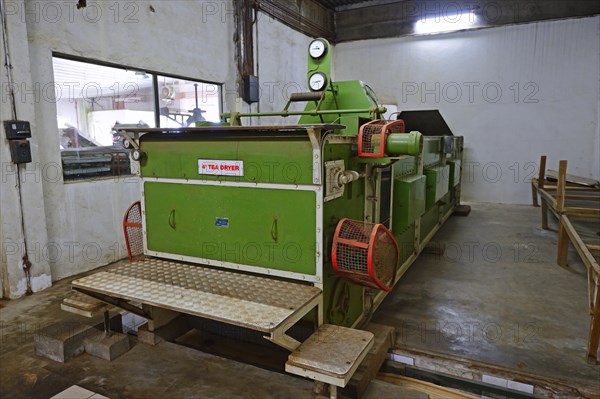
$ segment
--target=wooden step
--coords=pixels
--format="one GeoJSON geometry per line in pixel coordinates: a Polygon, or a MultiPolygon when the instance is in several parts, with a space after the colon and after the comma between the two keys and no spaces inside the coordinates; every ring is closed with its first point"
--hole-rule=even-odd
{"type": "Polygon", "coordinates": [[[91,297],[87,295],[75,292],[73,294],[63,300],[61,304],[61,309],[73,313],[90,318],[103,313],[113,307],[106,303],[91,297]]]}
{"type": "Polygon", "coordinates": [[[335,387],[344,387],[348,382],[373,345],[374,341],[374,334],[370,332],[326,324],[322,326],[293,352],[289,356],[285,366],[287,372],[332,385],[331,393],[332,397],[336,397],[335,387]]]}

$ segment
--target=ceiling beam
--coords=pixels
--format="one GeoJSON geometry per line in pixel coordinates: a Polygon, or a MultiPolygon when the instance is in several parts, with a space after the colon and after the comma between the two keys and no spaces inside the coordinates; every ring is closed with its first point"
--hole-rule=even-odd
{"type": "Polygon", "coordinates": [[[331,41],[335,41],[334,15],[334,11],[326,7],[315,0],[261,0],[256,3],[259,10],[286,25],[311,37],[323,37],[331,41]]]}
{"type": "Polygon", "coordinates": [[[411,0],[341,11],[335,12],[335,30],[336,42],[392,37],[414,34],[415,23],[426,18],[435,18],[451,20],[459,9],[466,16],[472,11],[477,17],[477,21],[472,28],[483,28],[548,20],[590,16],[600,14],[600,2],[585,0],[531,0],[527,1],[517,0],[424,0],[418,1],[411,0]]]}

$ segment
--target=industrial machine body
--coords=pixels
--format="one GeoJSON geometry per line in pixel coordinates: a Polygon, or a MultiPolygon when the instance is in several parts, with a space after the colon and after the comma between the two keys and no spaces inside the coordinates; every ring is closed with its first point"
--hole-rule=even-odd
{"type": "Polygon", "coordinates": [[[440,131],[417,131],[414,126],[406,126],[402,118],[382,120],[384,110],[371,89],[361,81],[333,82],[330,78],[331,47],[324,39],[316,39],[310,46],[307,78],[312,92],[293,95],[280,113],[246,114],[224,114],[222,123],[179,129],[148,129],[128,132],[127,137],[140,162],[142,185],[142,215],[145,255],[192,263],[207,267],[260,275],[318,287],[323,293],[322,317],[325,323],[354,327],[367,320],[460,201],[463,138],[440,131]],[[243,126],[244,117],[301,115],[298,125],[243,126]],[[297,101],[307,102],[304,111],[289,111],[290,104],[297,101]]]}

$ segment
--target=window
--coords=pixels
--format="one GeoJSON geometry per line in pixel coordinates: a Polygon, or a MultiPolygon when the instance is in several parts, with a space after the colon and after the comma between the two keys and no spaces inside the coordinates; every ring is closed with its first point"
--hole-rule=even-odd
{"type": "Polygon", "coordinates": [[[129,154],[123,147],[119,128],[148,127],[175,127],[190,126],[207,121],[218,122],[220,118],[220,85],[155,74],[139,70],[101,65],[58,57],[54,57],[53,62],[56,96],[57,118],[64,180],[72,180],[103,176],[118,176],[131,174],[129,154]]]}

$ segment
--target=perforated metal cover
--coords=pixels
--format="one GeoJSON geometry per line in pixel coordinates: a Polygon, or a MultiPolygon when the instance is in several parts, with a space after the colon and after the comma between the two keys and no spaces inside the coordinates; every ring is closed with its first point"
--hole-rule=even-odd
{"type": "Polygon", "coordinates": [[[401,120],[392,121],[386,120],[375,120],[361,126],[358,138],[358,155],[362,157],[385,157],[385,149],[386,135],[390,133],[404,133],[404,122],[401,120]]]}
{"type": "Polygon", "coordinates": [[[334,235],[332,253],[332,264],[335,271],[341,276],[355,283],[373,288],[377,288],[390,291],[394,282],[398,263],[398,246],[394,238],[387,228],[381,224],[375,224],[347,219],[342,219],[338,224],[334,235]]]}

